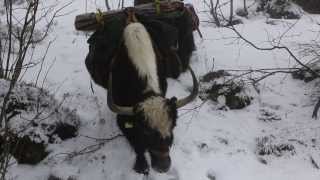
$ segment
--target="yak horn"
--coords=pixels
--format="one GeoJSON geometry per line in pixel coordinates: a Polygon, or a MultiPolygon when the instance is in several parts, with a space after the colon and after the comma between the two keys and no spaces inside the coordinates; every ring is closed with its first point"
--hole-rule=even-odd
{"type": "Polygon", "coordinates": [[[116,105],[113,101],[112,94],[112,72],[110,69],[108,84],[108,89],[107,102],[108,106],[112,112],[113,111],[115,113],[122,115],[132,115],[134,114],[133,109],[133,107],[121,106],[116,105]]]}
{"type": "Polygon", "coordinates": [[[190,95],[182,99],[179,99],[176,103],[177,108],[180,108],[184,106],[192,101],[197,97],[199,90],[199,85],[196,77],[194,72],[190,66],[188,66],[188,70],[189,70],[192,76],[193,82],[193,89],[190,95]]]}

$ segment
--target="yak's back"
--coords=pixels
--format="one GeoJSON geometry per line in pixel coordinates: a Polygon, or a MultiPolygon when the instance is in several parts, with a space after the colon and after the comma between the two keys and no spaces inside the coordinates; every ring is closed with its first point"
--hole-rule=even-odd
{"type": "MultiPolygon", "coordinates": [[[[165,66],[165,73],[166,77],[170,77],[177,78],[181,72],[180,65],[175,56],[171,52],[171,48],[179,46],[177,53],[185,67],[189,62],[189,56],[195,48],[193,40],[191,19],[187,13],[184,13],[175,17],[170,17],[155,19],[151,19],[137,14],[138,19],[146,28],[151,37],[155,47],[162,55],[161,60],[165,62],[161,63],[165,66]],[[189,43],[183,42],[186,38],[189,43]]],[[[88,41],[89,47],[89,52],[86,58],[85,62],[87,69],[95,83],[106,89],[108,88],[109,67],[112,59],[116,54],[118,49],[123,41],[123,31],[126,26],[126,14],[117,16],[113,21],[109,21],[105,26],[92,34],[88,41]]]]}

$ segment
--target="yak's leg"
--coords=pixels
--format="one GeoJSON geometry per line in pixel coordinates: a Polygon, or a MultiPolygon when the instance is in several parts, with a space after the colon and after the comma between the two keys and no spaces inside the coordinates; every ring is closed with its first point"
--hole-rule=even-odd
{"type": "Polygon", "coordinates": [[[143,138],[141,132],[136,129],[133,125],[127,122],[130,122],[130,116],[117,115],[117,119],[118,125],[121,130],[133,148],[136,154],[136,163],[135,161],[134,169],[137,173],[148,174],[149,170],[149,166],[145,157],[146,147],[145,142],[144,144],[143,138]]]}

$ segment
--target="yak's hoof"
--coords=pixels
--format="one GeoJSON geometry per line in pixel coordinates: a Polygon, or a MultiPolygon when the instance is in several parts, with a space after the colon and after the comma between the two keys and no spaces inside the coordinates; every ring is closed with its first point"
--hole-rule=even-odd
{"type": "Polygon", "coordinates": [[[137,157],[134,167],[134,169],[137,173],[144,174],[148,174],[150,169],[146,159],[144,158],[146,157],[137,157]]]}

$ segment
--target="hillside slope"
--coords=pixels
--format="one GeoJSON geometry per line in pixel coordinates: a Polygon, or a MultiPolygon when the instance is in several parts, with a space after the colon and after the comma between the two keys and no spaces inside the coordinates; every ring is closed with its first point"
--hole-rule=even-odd
{"type": "MultiPolygon", "coordinates": [[[[175,140],[171,151],[172,167],[168,173],[160,174],[153,172],[147,177],[137,174],[131,169],[135,158],[134,153],[124,138],[120,137],[110,141],[105,140],[120,133],[116,125],[115,116],[108,108],[106,104],[106,91],[93,84],[93,93],[90,87],[90,78],[84,64],[84,59],[88,50],[85,34],[74,30],[73,23],[75,15],[88,11],[94,11],[98,7],[104,10],[104,4],[96,4],[92,1],[88,1],[87,11],[85,1],[75,1],[64,10],[68,14],[60,17],[50,37],[56,38],[47,56],[47,68],[55,59],[55,64],[49,73],[45,85],[59,100],[67,93],[68,97],[64,102],[64,106],[75,109],[80,118],[81,124],[78,137],[47,147],[50,151],[49,157],[36,166],[20,165],[12,165],[8,174],[9,179],[22,180],[47,180],[50,174],[63,179],[88,180],[130,180],[134,179],[173,180],[212,180],[213,175],[218,180],[292,180],[297,179],[319,180],[320,172],[311,161],[320,164],[320,121],[311,118],[312,110],[318,95],[314,88],[319,82],[314,81],[307,83],[294,79],[289,75],[280,73],[265,79],[257,85],[259,93],[247,82],[248,91],[253,98],[252,103],[244,109],[236,110],[219,110],[222,102],[216,103],[209,101],[204,102],[199,98],[178,112],[180,116],[175,131],[175,140]]],[[[227,28],[216,28],[212,23],[208,23],[211,19],[206,7],[201,0],[188,0],[194,5],[201,19],[202,40],[195,32],[197,49],[192,58],[191,64],[199,78],[212,70],[226,69],[231,70],[239,70],[269,68],[283,68],[294,67],[297,63],[284,51],[279,50],[271,51],[259,51],[238,39],[233,31],[227,28]]],[[[269,47],[272,39],[281,39],[281,43],[292,49],[294,53],[298,54],[298,44],[318,40],[319,25],[315,22],[320,22],[320,16],[304,14],[300,20],[268,20],[262,13],[243,20],[244,24],[234,26],[248,39],[261,47],[269,47]],[[295,23],[294,29],[289,28],[295,23]]],[[[189,74],[184,74],[177,80],[169,80],[168,97],[173,95],[181,97],[187,94],[192,82],[189,74]]],[[[33,73],[29,72],[25,77],[26,81],[33,82],[35,77],[33,73]]],[[[241,6],[241,2],[236,2],[236,7],[241,6]]],[[[248,76],[242,79],[249,83],[248,76]]],[[[221,9],[227,13],[228,9],[221,9]]],[[[39,55],[43,52],[40,48],[39,55]]]]}

